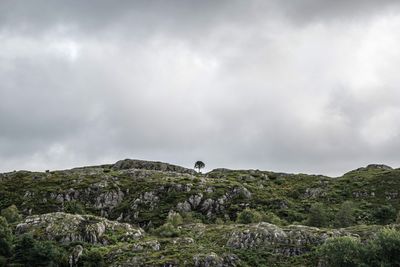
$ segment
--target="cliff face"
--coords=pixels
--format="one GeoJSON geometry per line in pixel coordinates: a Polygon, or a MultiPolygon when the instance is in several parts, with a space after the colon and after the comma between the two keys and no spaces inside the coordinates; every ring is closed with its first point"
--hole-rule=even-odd
{"type": "MultiPolygon", "coordinates": [[[[251,266],[255,260],[266,259],[277,266],[297,266],[318,264],[312,256],[312,251],[330,237],[341,236],[352,236],[365,240],[383,226],[361,226],[381,223],[376,211],[383,207],[389,207],[394,210],[399,210],[400,170],[381,165],[372,165],[352,171],[339,178],[300,174],[288,174],[254,170],[239,170],[217,169],[204,175],[199,175],[193,170],[165,163],[133,160],[124,160],[113,164],[39,173],[23,171],[0,174],[0,210],[15,204],[25,217],[14,227],[17,236],[29,233],[41,240],[49,240],[61,245],[72,254],[83,255],[94,248],[99,248],[108,266],[251,266]],[[350,199],[355,205],[354,227],[334,229],[331,224],[341,204],[350,199]],[[299,225],[307,223],[310,207],[314,203],[321,203],[325,208],[325,229],[299,225]],[[262,215],[259,219],[260,223],[241,224],[237,217],[240,211],[255,210],[262,215]]],[[[395,218],[389,218],[385,223],[392,223],[395,218]]]]}

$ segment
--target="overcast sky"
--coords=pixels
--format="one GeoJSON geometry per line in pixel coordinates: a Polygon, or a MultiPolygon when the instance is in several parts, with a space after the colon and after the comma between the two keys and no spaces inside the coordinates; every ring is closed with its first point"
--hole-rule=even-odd
{"type": "Polygon", "coordinates": [[[291,1],[273,0],[174,0],[112,1],[0,0],[0,171],[61,169],[92,164],[111,163],[124,158],[158,160],[189,167],[199,158],[205,162],[208,170],[217,167],[258,169],[289,172],[320,173],[334,176],[370,163],[384,163],[398,168],[400,163],[400,0],[295,0],[291,1]]]}

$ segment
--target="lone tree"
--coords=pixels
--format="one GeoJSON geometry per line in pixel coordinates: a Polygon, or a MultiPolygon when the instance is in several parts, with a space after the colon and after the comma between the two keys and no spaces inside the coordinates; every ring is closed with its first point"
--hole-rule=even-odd
{"type": "Polygon", "coordinates": [[[200,161],[196,161],[195,165],[194,166],[195,169],[198,169],[199,174],[200,173],[200,169],[204,168],[205,166],[204,162],[200,161]]]}

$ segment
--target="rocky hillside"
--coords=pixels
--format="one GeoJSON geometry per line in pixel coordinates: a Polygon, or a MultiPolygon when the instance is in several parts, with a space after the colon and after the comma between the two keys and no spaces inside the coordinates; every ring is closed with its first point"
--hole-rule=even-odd
{"type": "Polygon", "coordinates": [[[19,171],[0,174],[0,208],[4,217],[19,209],[18,219],[7,221],[13,233],[9,255],[3,255],[4,264],[22,263],[17,252],[21,242],[27,236],[32,236],[36,242],[50,244],[63,254],[66,266],[91,266],[90,262],[107,266],[316,266],[325,264],[314,251],[330,237],[349,236],[366,242],[387,225],[397,230],[396,215],[400,207],[400,169],[393,169],[384,165],[372,165],[349,172],[338,178],[315,175],[278,173],[267,171],[217,169],[205,174],[198,174],[193,170],[165,163],[134,160],[123,160],[114,164],[79,168],[69,170],[38,172],[19,171]]]}

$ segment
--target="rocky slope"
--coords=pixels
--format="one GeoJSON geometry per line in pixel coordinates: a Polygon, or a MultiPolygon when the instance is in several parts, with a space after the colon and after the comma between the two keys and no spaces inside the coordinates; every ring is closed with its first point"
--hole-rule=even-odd
{"type": "Polygon", "coordinates": [[[0,210],[16,204],[24,218],[13,226],[17,237],[29,233],[39,240],[48,240],[56,243],[71,255],[71,265],[80,265],[79,257],[90,251],[98,250],[107,265],[114,266],[255,266],[310,266],[318,264],[318,260],[312,252],[329,237],[350,236],[366,240],[384,226],[378,224],[394,223],[395,216],[388,216],[384,222],[378,211],[388,209],[395,213],[399,210],[400,170],[381,165],[372,165],[352,171],[338,178],[313,175],[276,173],[267,171],[217,169],[202,175],[190,169],[165,163],[133,160],[124,160],[113,164],[79,168],[61,171],[32,172],[22,171],[0,174],[0,210]],[[329,223],[322,228],[303,226],[307,221],[311,205],[318,202],[325,206],[327,222],[332,222],[341,204],[349,199],[355,204],[355,220],[352,227],[336,229],[329,223]],[[242,210],[255,210],[263,216],[260,223],[241,224],[238,215],[242,210]]]}
{"type": "Polygon", "coordinates": [[[293,225],[282,227],[264,222],[246,225],[240,224],[223,225],[195,223],[178,226],[181,233],[179,237],[163,238],[156,235],[145,234],[143,230],[125,223],[114,222],[99,217],[87,215],[75,215],[57,212],[47,214],[30,216],[16,226],[17,235],[29,233],[40,239],[57,241],[60,245],[72,245],[76,249],[77,245],[81,251],[89,249],[94,245],[105,247],[104,256],[107,265],[114,266],[247,266],[237,254],[260,250],[284,257],[290,263],[290,257],[299,257],[302,261],[307,259],[301,258],[330,237],[351,236],[364,239],[368,236],[373,234],[383,227],[377,226],[363,228],[360,232],[360,228],[329,229],[322,229],[298,225],[293,225]]]}

